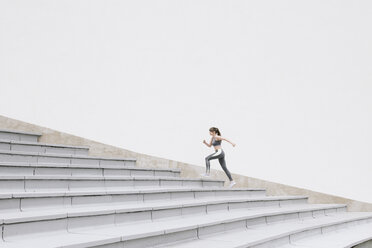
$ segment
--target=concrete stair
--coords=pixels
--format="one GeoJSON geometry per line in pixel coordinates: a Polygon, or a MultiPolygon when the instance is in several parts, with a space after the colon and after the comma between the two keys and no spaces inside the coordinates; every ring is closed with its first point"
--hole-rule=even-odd
{"type": "MultiPolygon", "coordinates": [[[[265,190],[255,189],[233,189],[215,188],[176,188],[168,188],[154,189],[150,188],[130,189],[120,189],[104,191],[91,190],[73,191],[56,191],[22,192],[16,192],[0,193],[0,213],[16,211],[25,211],[34,209],[61,208],[66,208],[79,206],[100,205],[106,205],[129,203],[138,203],[140,204],[153,201],[168,202],[179,199],[191,200],[214,199],[218,199],[222,197],[228,198],[230,197],[235,198],[240,197],[244,199],[251,197],[255,201],[247,205],[267,206],[267,205],[291,202],[306,201],[307,197],[302,197],[280,198],[264,197],[265,190]],[[261,197],[258,201],[255,197],[261,197]]],[[[233,207],[233,203],[223,201],[226,207],[233,207]]]]}
{"type": "Polygon", "coordinates": [[[124,159],[120,158],[108,158],[88,156],[81,155],[59,154],[50,154],[35,152],[30,152],[8,151],[0,151],[0,161],[13,162],[35,163],[38,164],[58,164],[79,165],[94,165],[102,167],[106,165],[128,166],[135,166],[135,159],[128,158],[124,159]]]}
{"type": "Polygon", "coordinates": [[[308,204],[307,196],[266,196],[265,189],[243,188],[225,188],[224,181],[209,179],[193,179],[181,178],[181,170],[144,168],[136,166],[136,160],[132,158],[108,158],[89,156],[89,147],[38,143],[41,134],[4,130],[0,130],[0,217],[1,235],[0,248],[45,247],[105,247],[109,248],[146,247],[261,247],[349,247],[372,238],[372,213],[364,212],[347,212],[345,204],[308,204]]]}
{"type": "MultiPolygon", "coordinates": [[[[355,237],[359,234],[350,227],[362,224],[366,224],[371,228],[372,218],[372,213],[350,213],[337,211],[331,214],[302,217],[297,220],[286,218],[277,223],[273,222],[262,221],[251,225],[243,223],[233,231],[230,227],[225,233],[219,232],[203,234],[199,235],[197,240],[180,243],[175,243],[171,245],[161,246],[162,247],[177,247],[181,248],[196,247],[252,247],[258,248],[269,247],[288,247],[288,245],[297,247],[296,242],[309,237],[314,237],[319,240],[319,238],[335,232],[335,230],[343,229],[345,234],[350,237],[355,237]]],[[[331,244],[335,245],[338,240],[331,240],[331,244]]],[[[321,243],[318,247],[329,247],[321,243]]],[[[345,247],[337,245],[333,247],[345,247]]]]}
{"type": "Polygon", "coordinates": [[[118,166],[102,165],[103,166],[89,165],[53,164],[21,163],[14,162],[12,163],[0,163],[0,175],[5,176],[26,175],[24,176],[39,175],[47,175],[54,176],[52,175],[75,176],[143,176],[147,176],[151,177],[155,176],[180,177],[180,170],[172,169],[156,169],[143,168],[135,166],[129,166],[118,168],[118,166]]]}
{"type": "Polygon", "coordinates": [[[88,155],[89,149],[88,147],[78,146],[65,146],[48,144],[22,141],[18,141],[6,140],[0,139],[0,151],[9,152],[11,151],[16,152],[36,152],[42,154],[57,154],[80,155],[88,155]]]}
{"type": "Polygon", "coordinates": [[[70,191],[86,189],[95,189],[99,190],[132,188],[157,187],[221,187],[224,185],[224,181],[208,179],[190,179],[180,178],[164,177],[116,176],[0,176],[0,192],[8,192],[11,190],[14,192],[32,191],[33,192],[49,190],[66,190],[70,191]]]}
{"type": "Polygon", "coordinates": [[[358,221],[353,223],[349,223],[347,227],[338,228],[335,225],[336,230],[329,232],[324,235],[310,235],[304,238],[296,240],[292,240],[291,244],[287,244],[279,247],[282,248],[292,248],[296,247],[301,248],[336,248],[340,247],[345,248],[350,248],[359,245],[366,248],[371,247],[372,243],[372,223],[363,223],[362,221],[358,221]],[[364,246],[360,245],[362,244],[367,244],[364,246]]]}
{"type": "Polygon", "coordinates": [[[41,133],[31,132],[16,131],[12,130],[8,130],[0,129],[0,138],[1,140],[18,141],[38,142],[38,140],[42,135],[41,133]]]}

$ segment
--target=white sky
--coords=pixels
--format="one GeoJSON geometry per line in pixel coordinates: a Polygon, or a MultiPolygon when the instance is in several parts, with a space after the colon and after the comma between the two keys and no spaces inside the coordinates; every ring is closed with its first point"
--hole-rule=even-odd
{"type": "MultiPolygon", "coordinates": [[[[228,167],[232,172],[364,201],[372,201],[372,1],[318,0],[257,0],[251,1],[233,0],[84,0],[21,0],[0,0],[0,114],[143,153],[204,166],[204,157],[214,151],[201,143],[203,139],[209,139],[209,126],[218,126],[223,136],[238,144],[234,148],[227,142],[222,143],[228,167]]],[[[220,168],[218,161],[214,160],[211,168],[220,168]]]]}

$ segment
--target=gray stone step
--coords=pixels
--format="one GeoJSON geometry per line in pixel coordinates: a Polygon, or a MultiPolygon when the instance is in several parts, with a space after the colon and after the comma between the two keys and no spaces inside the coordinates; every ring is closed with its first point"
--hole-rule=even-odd
{"type": "MultiPolygon", "coordinates": [[[[67,223],[62,223],[58,226],[49,226],[47,222],[42,226],[38,225],[38,229],[24,227],[3,229],[3,241],[9,241],[8,245],[16,245],[20,247],[30,246],[43,248],[44,247],[149,247],[183,241],[199,237],[207,237],[213,234],[217,239],[223,235],[224,230],[244,230],[248,232],[257,228],[261,228],[261,234],[266,237],[254,242],[268,242],[280,238],[277,236],[288,236],[315,228],[326,228],[343,223],[372,219],[372,214],[362,214],[350,216],[342,215],[344,208],[340,208],[341,212],[337,212],[337,207],[328,210],[333,213],[333,217],[323,215],[327,210],[311,205],[303,205],[299,206],[288,206],[281,208],[270,208],[230,211],[218,211],[208,214],[197,214],[183,218],[178,217],[157,219],[150,221],[139,221],[133,226],[133,222],[127,223],[128,219],[119,220],[113,224],[102,218],[97,227],[97,219],[94,223],[88,222],[78,222],[68,227],[67,223]],[[291,234],[287,233],[291,226],[291,234]],[[306,226],[302,219],[306,219],[306,226]],[[274,226],[274,230],[267,230],[274,226]],[[317,220],[314,224],[314,215],[317,220]],[[274,233],[280,230],[282,233],[274,233]],[[293,229],[294,225],[298,228],[293,229]]],[[[230,243],[218,241],[202,247],[229,247],[230,243]],[[216,242],[219,246],[213,246],[216,242]]],[[[258,238],[246,234],[243,238],[258,238]]]]}
{"type": "MultiPolygon", "coordinates": [[[[227,233],[222,230],[218,233],[200,233],[193,240],[184,242],[173,242],[175,244],[156,246],[166,248],[191,248],[204,247],[227,248],[234,248],[247,247],[254,248],[285,247],[291,243],[296,243],[305,238],[328,233],[335,230],[339,231],[343,231],[345,236],[354,236],[354,232],[350,227],[358,226],[362,224],[368,224],[369,227],[372,222],[372,214],[364,212],[342,212],[340,213],[333,213],[321,218],[305,218],[298,222],[290,221],[283,223],[266,224],[249,226],[231,229],[227,233]]],[[[328,247],[332,246],[315,246],[317,248],[328,247]]],[[[309,247],[307,246],[293,246],[296,247],[309,247]]],[[[333,240],[334,245],[338,240],[333,240]]]]}
{"type": "Polygon", "coordinates": [[[92,165],[101,166],[108,165],[112,166],[116,165],[119,169],[125,166],[135,166],[136,160],[135,158],[119,158],[115,157],[109,158],[98,157],[79,155],[72,155],[52,154],[48,154],[32,152],[22,152],[4,151],[0,151],[0,160],[2,163],[7,162],[22,162],[27,163],[50,164],[61,164],[84,165],[92,165]]]}
{"type": "Polygon", "coordinates": [[[225,182],[223,180],[205,179],[169,178],[171,177],[145,177],[137,176],[133,177],[127,176],[86,176],[82,177],[74,176],[75,177],[67,176],[0,176],[0,192],[7,192],[11,191],[15,192],[30,191],[61,190],[67,190],[71,191],[85,189],[111,189],[109,188],[117,189],[130,188],[163,187],[223,187],[225,182]]]}
{"type": "MultiPolygon", "coordinates": [[[[67,206],[57,207],[46,209],[23,209],[22,211],[18,208],[5,212],[0,212],[0,224],[7,223],[13,223],[33,221],[39,220],[54,219],[56,215],[66,217],[76,217],[102,215],[116,213],[133,213],[146,211],[165,210],[170,210],[177,209],[180,211],[174,212],[170,211],[168,216],[183,215],[193,213],[192,208],[201,214],[207,214],[214,211],[231,211],[239,209],[246,209],[272,207],[280,207],[297,204],[307,204],[307,197],[303,196],[276,196],[269,197],[263,196],[259,197],[241,196],[236,197],[224,196],[220,197],[215,197],[195,199],[196,198],[180,198],[167,201],[125,202],[114,202],[109,205],[105,204],[99,204],[67,206]]],[[[346,210],[346,205],[338,204],[338,208],[342,207],[346,210]]],[[[334,205],[321,205],[326,207],[334,205]]]]}
{"type": "Polygon", "coordinates": [[[122,176],[158,176],[179,177],[181,171],[178,169],[166,169],[156,168],[158,169],[140,167],[136,166],[126,166],[122,168],[118,168],[117,166],[103,165],[104,166],[96,165],[84,165],[62,164],[49,164],[25,163],[19,162],[13,163],[0,163],[0,175],[4,176],[13,175],[29,176],[36,175],[47,175],[84,176],[109,176],[113,175],[122,176]]]}
{"type": "MultiPolygon", "coordinates": [[[[0,213],[0,225],[3,225],[4,232],[8,228],[21,230],[26,227],[36,229],[46,223],[50,226],[60,226],[60,222],[66,222],[67,226],[79,225],[81,223],[90,223],[96,227],[101,225],[116,224],[120,221],[130,224],[132,221],[134,225],[138,221],[145,221],[149,222],[164,218],[182,217],[211,214],[217,211],[225,211],[227,215],[230,211],[234,211],[248,209],[255,209],[264,208],[262,202],[271,203],[264,206],[274,208],[285,208],[290,200],[290,205],[297,204],[300,209],[304,204],[304,198],[286,196],[288,197],[270,197],[269,199],[259,198],[233,198],[229,197],[225,198],[192,200],[188,199],[180,199],[167,202],[153,202],[130,204],[119,204],[83,207],[51,209],[47,210],[21,211],[16,211],[5,213],[0,213]]],[[[337,209],[346,209],[345,205],[314,205],[311,211],[305,210],[300,214],[312,214],[315,210],[320,211],[337,211],[337,209]]]]}
{"type": "Polygon", "coordinates": [[[16,131],[12,130],[0,129],[0,139],[5,140],[19,141],[38,142],[39,137],[42,135],[41,133],[31,132],[16,131]]]}
{"type": "MultiPolygon", "coordinates": [[[[148,189],[104,190],[99,191],[95,190],[73,191],[55,191],[33,192],[4,192],[0,193],[0,213],[19,211],[28,211],[38,209],[44,209],[67,208],[100,205],[104,205],[108,206],[113,204],[138,203],[140,204],[150,202],[158,201],[165,202],[177,200],[190,200],[213,199],[232,197],[232,198],[241,197],[245,199],[248,197],[257,198],[257,197],[264,198],[266,191],[263,189],[237,188],[233,189],[225,188],[167,188],[148,189]]],[[[299,196],[298,199],[289,200],[285,198],[279,202],[282,204],[291,204],[300,201],[306,202],[308,198],[299,196]]],[[[262,206],[271,205],[270,196],[260,201],[256,201],[257,206],[262,206]]],[[[251,204],[246,203],[245,207],[249,207],[251,204]]]]}
{"type": "Polygon", "coordinates": [[[350,225],[346,228],[335,228],[335,230],[328,230],[328,232],[320,234],[315,234],[301,239],[293,240],[289,244],[277,247],[279,248],[349,248],[356,247],[358,245],[365,248],[370,247],[371,243],[369,243],[369,247],[366,243],[366,246],[362,246],[362,244],[372,240],[372,222],[369,223],[350,225]]]}
{"type": "Polygon", "coordinates": [[[21,141],[3,140],[0,139],[0,150],[3,151],[27,152],[33,152],[49,154],[59,154],[82,155],[88,155],[89,151],[89,147],[81,146],[72,146],[52,144],[49,144],[34,142],[21,141]]]}

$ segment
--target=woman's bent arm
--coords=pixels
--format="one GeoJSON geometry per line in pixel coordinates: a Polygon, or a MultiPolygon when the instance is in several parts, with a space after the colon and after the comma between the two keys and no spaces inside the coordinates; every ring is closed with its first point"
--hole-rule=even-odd
{"type": "Polygon", "coordinates": [[[203,142],[206,146],[211,147],[211,141],[209,145],[204,139],[203,142]]]}
{"type": "Polygon", "coordinates": [[[232,144],[232,146],[235,146],[236,144],[223,137],[219,136],[218,138],[221,138],[219,139],[224,140],[232,144]]]}

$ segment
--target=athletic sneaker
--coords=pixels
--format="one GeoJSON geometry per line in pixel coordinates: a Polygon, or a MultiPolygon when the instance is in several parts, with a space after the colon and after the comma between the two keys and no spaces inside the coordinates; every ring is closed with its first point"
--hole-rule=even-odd
{"type": "Polygon", "coordinates": [[[203,177],[210,177],[210,174],[204,173],[205,174],[199,174],[203,177]]]}
{"type": "Polygon", "coordinates": [[[236,183],[235,181],[231,181],[229,186],[230,188],[234,186],[236,183]]]}

